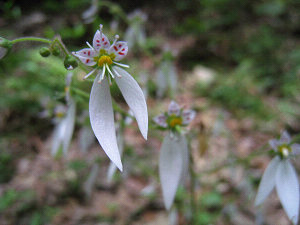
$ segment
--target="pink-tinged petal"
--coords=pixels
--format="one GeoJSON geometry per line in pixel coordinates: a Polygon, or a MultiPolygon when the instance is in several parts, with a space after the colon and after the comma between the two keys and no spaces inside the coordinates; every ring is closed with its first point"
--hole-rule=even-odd
{"type": "Polygon", "coordinates": [[[182,146],[184,144],[181,136],[177,136],[171,137],[169,133],[164,139],[160,152],[159,167],[159,171],[160,179],[162,186],[162,190],[164,203],[167,210],[169,210],[172,206],[181,177],[183,170],[182,146]]]}
{"type": "Polygon", "coordinates": [[[121,68],[114,66],[113,69],[122,77],[116,77],[115,80],[123,96],[129,107],[132,111],[134,116],[137,120],[138,126],[144,138],[147,140],[148,126],[148,116],[147,107],[144,95],[142,90],[139,86],[137,82],[135,80],[130,74],[121,68]]]}
{"type": "Polygon", "coordinates": [[[275,139],[271,139],[270,141],[269,139],[269,144],[273,150],[278,151],[278,146],[280,145],[279,141],[275,139]]]}
{"type": "Polygon", "coordinates": [[[168,114],[171,115],[173,114],[177,116],[180,114],[180,107],[175,101],[171,101],[171,102],[168,108],[168,114]]]}
{"type": "Polygon", "coordinates": [[[287,143],[287,144],[291,142],[291,138],[288,132],[287,131],[283,131],[281,134],[280,141],[279,139],[280,143],[281,144],[287,143]]]}
{"type": "Polygon", "coordinates": [[[183,120],[183,124],[186,125],[190,123],[195,117],[196,116],[196,112],[193,110],[184,110],[182,114],[183,120]]]}
{"type": "Polygon", "coordinates": [[[120,155],[117,144],[115,128],[114,123],[114,117],[110,92],[109,85],[105,76],[101,83],[98,83],[101,74],[100,72],[95,79],[93,84],[90,96],[89,107],[89,112],[91,125],[96,137],[103,149],[107,155],[116,166],[122,171],[122,164],[120,155]]]}
{"type": "Polygon", "coordinates": [[[273,158],[267,167],[260,182],[257,194],[255,200],[255,205],[257,206],[261,204],[268,196],[273,189],[275,185],[275,179],[277,172],[278,167],[280,163],[280,158],[278,157],[273,158]]]}
{"type": "Polygon", "coordinates": [[[92,66],[96,65],[96,61],[95,63],[94,58],[90,57],[90,58],[88,57],[76,56],[74,52],[73,55],[74,55],[83,63],[88,66],[92,66]]]}
{"type": "Polygon", "coordinates": [[[292,153],[292,154],[297,155],[299,155],[300,153],[300,144],[295,143],[291,145],[292,153]]]}
{"type": "Polygon", "coordinates": [[[127,55],[128,51],[128,49],[127,42],[121,41],[117,41],[115,45],[111,46],[109,50],[109,54],[113,53],[115,56],[114,60],[116,61],[120,61],[121,60],[127,55]]]}
{"type": "Polygon", "coordinates": [[[98,55],[99,54],[92,49],[90,48],[85,48],[81,50],[76,52],[73,52],[73,55],[79,57],[92,58],[98,55]]]}
{"type": "Polygon", "coordinates": [[[153,121],[160,126],[165,128],[167,127],[166,116],[163,114],[161,114],[153,118],[153,121]]]}
{"type": "Polygon", "coordinates": [[[71,141],[74,129],[76,112],[76,104],[72,98],[70,98],[70,100],[67,112],[66,119],[65,117],[66,122],[64,135],[63,140],[63,151],[65,155],[66,155],[71,141]]]}
{"type": "Polygon", "coordinates": [[[282,160],[279,164],[277,171],[276,178],[276,189],[280,200],[289,218],[293,223],[293,224],[297,224],[298,222],[299,210],[300,199],[299,201],[299,185],[297,176],[296,172],[294,168],[288,159],[284,160],[282,160]]]}
{"type": "Polygon", "coordinates": [[[103,49],[108,50],[110,46],[110,43],[108,38],[102,33],[102,36],[101,33],[99,30],[97,30],[94,36],[93,41],[93,46],[95,50],[99,52],[100,49],[103,49]]]}

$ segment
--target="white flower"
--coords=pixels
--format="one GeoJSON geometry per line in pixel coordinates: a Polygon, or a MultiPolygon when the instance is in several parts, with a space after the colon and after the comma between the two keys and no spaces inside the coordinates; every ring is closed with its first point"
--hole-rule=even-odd
{"type": "Polygon", "coordinates": [[[66,115],[63,119],[59,120],[58,124],[57,124],[53,133],[53,138],[52,143],[53,141],[51,152],[52,156],[56,156],[61,146],[62,146],[64,155],[66,155],[70,144],[74,129],[76,110],[76,106],[75,102],[71,99],[70,99],[66,115]]]}
{"type": "Polygon", "coordinates": [[[140,10],[138,9],[128,15],[129,25],[130,23],[130,25],[126,31],[125,36],[125,40],[127,41],[128,45],[130,48],[136,45],[137,46],[143,47],[145,45],[146,41],[146,36],[144,27],[144,23],[145,23],[147,19],[147,15],[140,10]]]}
{"type": "Polygon", "coordinates": [[[165,206],[169,211],[173,203],[176,192],[180,183],[184,184],[184,181],[187,175],[188,171],[189,154],[188,153],[188,145],[185,136],[180,133],[177,128],[182,126],[187,125],[195,118],[196,113],[192,110],[182,110],[176,102],[172,101],[169,106],[167,113],[159,115],[153,119],[158,125],[169,130],[170,131],[164,139],[160,152],[159,167],[159,173],[162,186],[163,197],[165,206]]]}
{"type": "Polygon", "coordinates": [[[288,133],[285,131],[283,131],[279,140],[273,139],[268,142],[275,151],[277,155],[269,164],[266,169],[261,180],[258,191],[255,201],[256,206],[261,204],[268,196],[275,186],[280,200],[289,218],[294,224],[298,224],[299,206],[300,202],[299,197],[299,185],[297,175],[295,170],[293,166],[290,161],[290,156],[296,155],[300,153],[300,144],[290,144],[291,139],[288,133]]]}
{"type": "Polygon", "coordinates": [[[177,88],[177,72],[175,66],[173,62],[169,60],[164,60],[160,65],[156,73],[157,87],[157,95],[160,99],[169,89],[171,96],[174,95],[175,92],[177,88]]]}
{"type": "Polygon", "coordinates": [[[192,110],[181,110],[180,106],[174,101],[171,101],[171,102],[168,108],[168,112],[167,113],[163,113],[153,118],[153,121],[163,128],[168,128],[172,130],[176,128],[176,126],[185,126],[189,124],[195,117],[196,116],[196,112],[192,110]]]}
{"type": "Polygon", "coordinates": [[[115,78],[115,80],[122,93],[125,100],[133,112],[138,124],[140,130],[144,138],[147,139],[148,125],[148,116],[146,102],[142,90],[130,74],[118,66],[129,68],[129,66],[117,62],[124,58],[127,55],[128,49],[127,43],[122,41],[117,41],[119,37],[116,34],[115,39],[111,45],[107,37],[102,32],[102,25],[100,25],[100,30],[97,31],[93,39],[93,46],[87,43],[89,47],[72,53],[77,57],[86,65],[93,67],[94,69],[84,77],[86,78],[95,73],[97,73],[90,95],[89,108],[90,119],[92,128],[101,146],[108,156],[118,168],[122,171],[122,164],[120,154],[118,149],[114,124],[114,118],[109,85],[111,82],[111,78],[115,78]]]}

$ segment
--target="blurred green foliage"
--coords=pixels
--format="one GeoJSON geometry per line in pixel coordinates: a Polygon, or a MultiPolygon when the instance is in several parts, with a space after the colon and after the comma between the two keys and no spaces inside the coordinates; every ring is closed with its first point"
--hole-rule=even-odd
{"type": "Polygon", "coordinates": [[[298,45],[300,28],[299,20],[300,16],[300,6],[299,1],[295,0],[282,1],[278,0],[257,1],[247,0],[243,1],[233,0],[194,0],[183,3],[177,3],[178,12],[185,16],[179,18],[184,18],[184,22],[174,26],[174,31],[178,34],[193,34],[197,39],[195,46],[187,50],[183,55],[189,58],[189,54],[206,64],[216,64],[223,65],[229,68],[242,64],[246,61],[251,61],[254,69],[248,75],[257,78],[264,86],[264,92],[273,92],[278,95],[289,96],[296,96],[297,85],[299,87],[299,66],[300,58],[298,45]]]}

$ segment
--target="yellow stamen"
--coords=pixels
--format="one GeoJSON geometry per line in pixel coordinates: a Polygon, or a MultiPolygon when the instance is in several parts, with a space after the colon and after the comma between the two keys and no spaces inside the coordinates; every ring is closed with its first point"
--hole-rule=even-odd
{"type": "Polygon", "coordinates": [[[103,55],[105,56],[101,56],[98,61],[98,66],[101,67],[105,64],[110,65],[113,63],[111,58],[109,56],[103,55]]]}
{"type": "Polygon", "coordinates": [[[170,127],[172,127],[172,128],[176,126],[177,125],[182,125],[182,118],[178,117],[175,117],[171,119],[169,123],[170,127]]]}

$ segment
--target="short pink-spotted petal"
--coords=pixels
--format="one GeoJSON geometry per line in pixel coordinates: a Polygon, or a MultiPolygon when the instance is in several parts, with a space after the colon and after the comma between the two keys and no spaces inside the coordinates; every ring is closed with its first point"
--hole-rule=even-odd
{"type": "Polygon", "coordinates": [[[184,125],[188,125],[195,117],[196,116],[196,112],[192,110],[184,110],[182,115],[183,119],[183,123],[184,125]]]}
{"type": "Polygon", "coordinates": [[[107,78],[105,76],[101,83],[97,83],[102,73],[99,73],[95,79],[92,88],[90,96],[89,107],[89,112],[91,125],[96,137],[98,140],[101,146],[105,152],[114,164],[122,171],[122,164],[119,150],[117,144],[116,134],[114,122],[114,117],[110,92],[110,90],[107,78]]]}
{"type": "Polygon", "coordinates": [[[98,50],[103,49],[108,50],[110,46],[110,44],[109,40],[103,33],[98,30],[97,31],[94,36],[93,41],[93,46],[96,51],[100,51],[98,50]]]}
{"type": "Polygon", "coordinates": [[[165,128],[167,127],[166,116],[163,114],[161,114],[153,118],[153,121],[160,126],[165,128]]]}
{"type": "Polygon", "coordinates": [[[168,114],[170,115],[174,115],[178,116],[180,113],[180,107],[175,101],[171,101],[171,102],[168,108],[168,114]]]}
{"type": "Polygon", "coordinates": [[[77,56],[78,59],[83,63],[88,66],[92,66],[96,65],[96,63],[93,58],[85,57],[77,56]]]}
{"type": "Polygon", "coordinates": [[[97,52],[96,53],[93,49],[89,48],[85,48],[81,50],[76,52],[73,52],[73,56],[74,55],[78,57],[92,58],[98,55],[97,52]]]}
{"type": "Polygon", "coordinates": [[[119,61],[123,59],[127,54],[128,53],[128,49],[127,42],[121,41],[117,41],[115,45],[111,46],[111,48],[109,50],[109,54],[113,53],[114,55],[115,53],[115,57],[114,59],[115,61],[119,61]]]}

